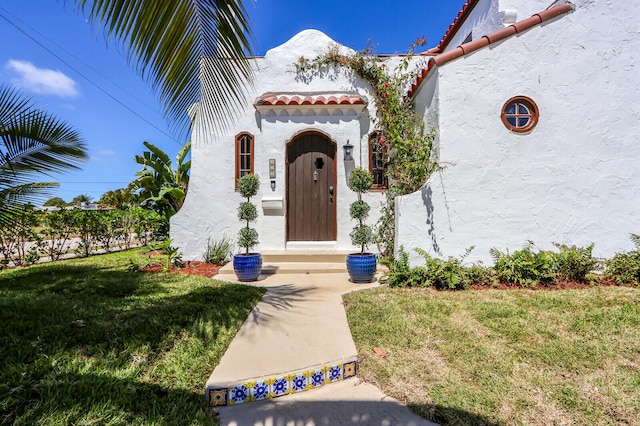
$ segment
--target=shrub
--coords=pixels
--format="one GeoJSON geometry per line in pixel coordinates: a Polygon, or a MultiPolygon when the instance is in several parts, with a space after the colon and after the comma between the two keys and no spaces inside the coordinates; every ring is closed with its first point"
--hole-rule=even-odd
{"type": "Polygon", "coordinates": [[[462,264],[464,260],[473,249],[473,246],[466,251],[464,255],[459,258],[450,257],[446,260],[432,257],[425,251],[416,247],[415,251],[425,258],[425,263],[424,272],[419,272],[414,278],[422,277],[425,281],[421,286],[434,286],[439,289],[448,289],[452,290],[468,288],[471,283],[466,269],[462,264]]]}
{"type": "Polygon", "coordinates": [[[257,175],[248,174],[242,177],[238,180],[237,185],[238,190],[241,196],[247,199],[238,207],[238,219],[246,224],[240,230],[238,236],[238,245],[245,249],[245,254],[248,255],[251,248],[259,243],[257,231],[249,226],[251,222],[256,220],[258,215],[256,207],[250,202],[250,198],[257,195],[260,183],[257,175]]]}
{"type": "Polygon", "coordinates": [[[366,246],[373,241],[373,233],[370,227],[364,223],[365,220],[369,213],[370,207],[367,203],[362,200],[362,194],[367,192],[371,187],[373,180],[371,173],[367,170],[359,167],[350,172],[348,183],[348,187],[353,191],[357,193],[357,200],[350,205],[350,214],[351,218],[359,222],[350,233],[352,244],[362,247],[360,253],[364,254],[366,246]]]}
{"type": "Polygon", "coordinates": [[[617,284],[633,285],[637,286],[640,285],[640,236],[635,234],[631,234],[630,237],[636,248],[635,250],[625,253],[618,253],[611,259],[605,261],[606,275],[612,278],[617,284]]]}
{"type": "Polygon", "coordinates": [[[0,269],[12,263],[17,266],[22,265],[31,265],[39,260],[38,248],[40,247],[42,238],[34,229],[41,224],[41,214],[35,210],[32,206],[27,205],[13,211],[10,223],[0,227],[0,255],[3,257],[0,261],[0,269]]]}
{"type": "Polygon", "coordinates": [[[474,283],[474,279],[482,275],[484,280],[489,282],[492,275],[487,269],[476,265],[467,268],[463,264],[464,260],[473,249],[471,246],[464,255],[457,258],[451,257],[445,260],[432,257],[425,251],[418,248],[414,250],[426,259],[424,266],[410,268],[408,254],[401,248],[397,258],[388,263],[390,271],[384,276],[391,287],[435,287],[441,290],[454,290],[465,289],[474,283]]]}
{"type": "Polygon", "coordinates": [[[385,274],[382,280],[388,282],[389,286],[394,287],[404,287],[408,285],[411,271],[408,255],[401,246],[397,257],[388,261],[387,265],[389,269],[385,274]]]}
{"type": "Polygon", "coordinates": [[[585,282],[588,274],[595,270],[598,262],[592,255],[594,244],[584,247],[577,247],[573,245],[569,246],[565,244],[556,244],[554,245],[559,248],[561,252],[553,254],[554,260],[554,270],[557,278],[574,281],[585,282]]]}
{"type": "Polygon", "coordinates": [[[42,252],[51,258],[51,260],[58,260],[66,251],[69,247],[69,242],[75,229],[73,216],[73,212],[69,210],[61,210],[47,213],[45,217],[45,228],[40,232],[43,236],[43,243],[41,248],[42,252]]]}
{"type": "Polygon", "coordinates": [[[475,263],[466,269],[467,278],[471,284],[479,285],[484,286],[496,286],[499,282],[499,281],[493,268],[488,267],[484,266],[480,263],[475,263]]]}
{"type": "Polygon", "coordinates": [[[534,246],[532,242],[529,242],[528,246],[511,254],[507,252],[503,253],[493,247],[490,252],[495,262],[494,269],[499,279],[504,282],[516,284],[522,286],[534,286],[538,284],[548,285],[555,279],[554,268],[554,253],[547,251],[534,251],[534,246]]]}
{"type": "Polygon", "coordinates": [[[207,241],[207,246],[203,257],[205,262],[211,263],[219,266],[223,266],[230,261],[232,250],[233,252],[233,242],[230,237],[224,235],[221,240],[212,241],[210,237],[207,241]]]}

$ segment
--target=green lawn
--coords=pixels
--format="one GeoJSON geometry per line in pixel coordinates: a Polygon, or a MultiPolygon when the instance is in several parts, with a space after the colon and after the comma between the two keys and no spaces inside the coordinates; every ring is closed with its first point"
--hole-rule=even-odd
{"type": "Polygon", "coordinates": [[[0,423],[21,425],[94,424],[214,424],[204,396],[205,382],[244,320],[265,290],[202,278],[173,274],[149,274],[128,271],[129,259],[143,258],[139,250],[46,264],[0,272],[0,423]]]}
{"type": "Polygon", "coordinates": [[[345,298],[350,325],[360,356],[359,377],[378,386],[388,394],[407,404],[421,416],[443,424],[462,425],[496,424],[513,425],[640,425],[640,289],[619,287],[594,287],[585,290],[537,291],[530,290],[441,292],[425,289],[395,289],[385,288],[348,294],[345,298]],[[384,348],[391,355],[380,359],[373,353],[372,347],[384,348]]]}

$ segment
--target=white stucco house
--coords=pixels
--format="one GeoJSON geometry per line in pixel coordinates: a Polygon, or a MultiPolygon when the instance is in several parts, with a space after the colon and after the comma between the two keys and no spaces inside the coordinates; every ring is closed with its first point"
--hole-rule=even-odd
{"type": "MultiPolygon", "coordinates": [[[[490,248],[517,250],[530,240],[543,248],[551,248],[554,242],[581,245],[595,243],[594,255],[607,256],[632,248],[628,233],[640,231],[640,67],[640,2],[611,2],[599,0],[468,0],[438,46],[416,56],[413,63],[418,76],[408,93],[428,127],[436,130],[436,151],[442,168],[419,191],[396,199],[396,246],[412,254],[412,263],[419,261],[412,249],[418,246],[438,256],[457,256],[473,245],[472,260],[490,261],[490,248]]],[[[188,196],[181,211],[171,219],[171,237],[187,259],[201,259],[208,238],[235,234],[241,225],[235,215],[240,198],[233,182],[244,173],[257,173],[262,181],[258,197],[260,250],[315,249],[351,250],[349,205],[356,197],[345,185],[349,169],[360,165],[378,171],[381,165],[374,129],[375,108],[367,85],[347,73],[330,70],[311,79],[297,77],[293,65],[300,56],[314,57],[332,42],[326,35],[312,30],[303,32],[259,58],[252,59],[256,77],[244,115],[221,136],[201,131],[197,117],[194,126],[191,179],[188,196]],[[353,145],[353,160],[345,159],[344,145],[353,145]]],[[[383,201],[384,179],[378,179],[367,200],[375,207],[383,201]]],[[[398,57],[385,57],[391,68],[398,57]]]]}

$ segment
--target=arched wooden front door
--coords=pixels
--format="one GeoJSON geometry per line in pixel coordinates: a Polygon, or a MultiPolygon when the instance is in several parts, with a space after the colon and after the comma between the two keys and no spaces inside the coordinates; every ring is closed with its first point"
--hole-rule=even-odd
{"type": "Polygon", "coordinates": [[[287,149],[287,237],[288,241],[336,241],[336,210],[335,206],[336,170],[335,164],[336,154],[336,145],[326,137],[318,133],[305,133],[297,137],[288,144],[287,149]]]}

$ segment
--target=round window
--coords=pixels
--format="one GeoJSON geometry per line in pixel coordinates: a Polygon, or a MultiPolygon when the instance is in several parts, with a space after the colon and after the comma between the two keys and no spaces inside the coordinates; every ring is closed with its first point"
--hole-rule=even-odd
{"type": "Polygon", "coordinates": [[[539,114],[537,106],[533,100],[527,97],[521,96],[517,96],[510,99],[504,104],[501,115],[503,123],[510,131],[518,133],[525,133],[530,131],[537,125],[539,114]]]}

